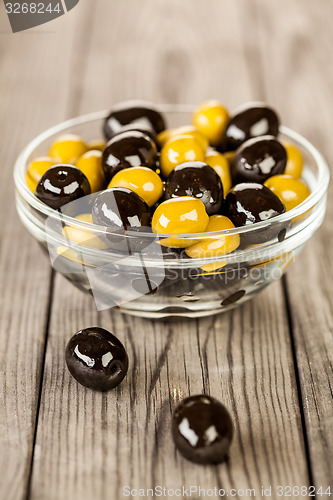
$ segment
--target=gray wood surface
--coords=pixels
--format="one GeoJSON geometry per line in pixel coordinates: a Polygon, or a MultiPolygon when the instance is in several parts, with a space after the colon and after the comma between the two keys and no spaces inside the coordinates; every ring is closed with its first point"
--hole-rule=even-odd
{"type": "Polygon", "coordinates": [[[82,1],[70,14],[32,31],[11,36],[5,14],[0,10],[0,112],[2,181],[0,185],[1,207],[0,274],[1,278],[0,355],[1,388],[0,423],[0,500],[119,499],[125,485],[135,488],[197,486],[204,488],[256,488],[256,496],[261,499],[261,486],[322,485],[325,490],[332,480],[333,441],[332,436],[332,222],[329,213],[320,231],[289,270],[285,282],[274,283],[253,301],[230,313],[200,320],[163,322],[134,319],[114,310],[98,314],[91,298],[77,290],[59,274],[52,281],[49,265],[30,236],[24,231],[15,212],[12,182],[12,165],[20,149],[41,130],[68,117],[109,107],[120,99],[141,98],[163,103],[197,103],[210,97],[219,98],[231,108],[249,99],[263,99],[278,107],[284,123],[304,134],[332,161],[333,155],[330,133],[333,113],[332,88],[332,3],[324,1],[205,0],[150,0],[118,2],[111,0],[82,1]],[[194,466],[175,452],[170,433],[171,412],[181,397],[205,391],[223,401],[232,413],[236,431],[229,463],[214,467],[194,466]],[[125,343],[130,359],[129,374],[117,390],[103,395],[84,389],[71,378],[64,364],[64,350],[67,340],[77,329],[99,324],[113,331],[125,343]]]}

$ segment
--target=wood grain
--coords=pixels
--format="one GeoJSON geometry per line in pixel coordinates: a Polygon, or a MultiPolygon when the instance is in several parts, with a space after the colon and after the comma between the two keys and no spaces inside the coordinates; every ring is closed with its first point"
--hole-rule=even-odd
{"type": "MultiPolygon", "coordinates": [[[[37,244],[23,228],[15,211],[13,181],[13,165],[21,149],[36,135],[46,128],[65,118],[68,98],[68,84],[71,74],[71,49],[75,37],[70,24],[76,20],[68,18],[61,21],[64,31],[46,32],[44,27],[30,32],[12,35],[1,2],[0,23],[0,97],[0,131],[1,141],[0,158],[1,172],[0,195],[1,202],[0,221],[0,274],[1,278],[0,297],[0,381],[0,464],[1,474],[0,499],[19,500],[26,497],[30,473],[41,377],[43,367],[45,338],[47,326],[50,295],[50,280],[51,272],[48,260],[42,254],[37,244]]],[[[52,25],[55,29],[60,20],[52,25]]]]}
{"type": "MultiPolygon", "coordinates": [[[[270,6],[262,0],[257,0],[255,9],[248,8],[245,1],[242,5],[243,25],[255,23],[258,30],[247,32],[247,59],[260,60],[259,70],[252,78],[260,98],[276,105],[284,122],[305,136],[318,148],[332,165],[333,151],[330,131],[332,124],[333,98],[331,88],[333,69],[330,63],[333,51],[333,37],[325,28],[327,21],[333,14],[333,5],[322,1],[315,5],[310,1],[298,1],[288,4],[287,10],[270,6]],[[282,83],[285,92],[280,92],[282,83]],[[286,18],[293,20],[286,24],[286,18]],[[280,27],[284,25],[283,34],[280,27]]],[[[333,440],[330,436],[333,423],[332,383],[333,379],[332,361],[333,355],[333,296],[332,292],[333,270],[332,252],[333,238],[333,220],[332,183],[329,190],[327,215],[322,227],[304,250],[300,257],[288,272],[286,279],[287,298],[289,302],[291,326],[300,385],[313,482],[318,488],[332,483],[333,473],[332,466],[333,440]]]]}
{"type": "MultiPolygon", "coordinates": [[[[91,299],[76,290],[57,275],[53,298],[30,495],[31,499],[86,498],[93,496],[99,499],[121,498],[124,485],[146,488],[161,484],[169,488],[194,484],[202,487],[255,488],[259,491],[262,485],[308,484],[309,478],[304,447],[288,322],[281,283],[274,284],[257,300],[232,313],[199,321],[155,322],[130,318],[114,311],[97,314],[91,299]],[[214,468],[194,466],[175,453],[169,431],[171,413],[179,398],[204,391],[222,400],[231,410],[235,424],[236,434],[229,463],[214,468]],[[97,323],[114,331],[125,344],[130,356],[130,372],[118,390],[104,395],[85,390],[70,377],[64,365],[64,348],[69,337],[77,330],[97,323]]],[[[198,102],[211,95],[233,105],[258,96],[254,89],[241,35],[242,28],[238,10],[230,3],[210,0],[206,3],[186,1],[153,2],[145,0],[138,5],[134,0],[123,3],[96,1],[91,34],[82,54],[79,42],[73,64],[81,69],[72,91],[81,112],[99,109],[122,99],[139,97],[159,102],[198,102]]]]}

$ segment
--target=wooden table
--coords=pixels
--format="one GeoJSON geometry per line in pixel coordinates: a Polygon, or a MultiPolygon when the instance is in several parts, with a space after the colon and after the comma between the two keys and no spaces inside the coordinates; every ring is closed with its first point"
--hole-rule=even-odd
{"type": "MultiPolygon", "coordinates": [[[[195,486],[205,489],[218,487],[237,498],[251,496],[247,489],[255,489],[256,498],[265,498],[260,489],[272,487],[271,498],[279,498],[277,486],[312,486],[325,492],[333,477],[332,347],[333,313],[333,207],[330,200],[324,224],[291,268],[286,278],[272,285],[256,299],[231,313],[199,320],[164,322],[135,319],[113,310],[98,314],[90,297],[77,290],[60,275],[54,275],[38,247],[19,222],[14,205],[12,174],[14,160],[24,145],[43,129],[74,115],[107,108],[119,100],[141,98],[160,103],[196,103],[212,97],[222,100],[231,109],[247,100],[266,100],[278,109],[284,123],[307,137],[332,163],[333,159],[333,39],[332,30],[333,4],[327,0],[234,0],[84,0],[70,13],[42,27],[13,35],[3,9],[0,13],[1,219],[0,289],[1,383],[0,425],[0,500],[107,500],[123,498],[124,487],[139,488],[195,486]],[[232,413],[236,430],[229,463],[213,467],[195,466],[175,452],[169,429],[172,410],[179,398],[204,391],[222,400],[232,413]],[[78,329],[99,324],[115,332],[125,344],[130,358],[129,374],[118,389],[103,395],[78,386],[65,367],[64,350],[68,338],[78,329]]],[[[297,498],[296,490],[288,496],[297,498]]]]}

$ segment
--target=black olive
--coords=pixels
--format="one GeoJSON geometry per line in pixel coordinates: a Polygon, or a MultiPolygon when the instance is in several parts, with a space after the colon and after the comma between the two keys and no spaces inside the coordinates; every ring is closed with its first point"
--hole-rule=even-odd
{"type": "Polygon", "coordinates": [[[238,148],[242,143],[251,138],[266,135],[270,135],[277,136],[279,128],[279,119],[276,113],[273,109],[262,103],[249,103],[238,109],[230,119],[225,131],[224,137],[222,142],[222,146],[225,151],[234,150],[238,148]]]}
{"type": "Polygon", "coordinates": [[[155,109],[153,105],[149,103],[138,101],[128,101],[120,103],[113,108],[105,120],[103,128],[104,135],[107,140],[111,138],[117,133],[121,131],[122,127],[129,125],[138,126],[148,128],[158,134],[166,128],[165,121],[161,113],[155,109]]]}
{"type": "MultiPolygon", "coordinates": [[[[236,227],[252,225],[257,222],[267,221],[285,212],[286,210],[284,205],[280,200],[271,190],[259,183],[242,183],[234,186],[225,199],[224,208],[224,213],[233,223],[236,227]]],[[[257,244],[268,240],[278,235],[281,230],[286,227],[284,222],[283,225],[279,224],[274,225],[257,230],[241,236],[242,244],[257,244]]]]}
{"type": "Polygon", "coordinates": [[[157,148],[153,140],[144,132],[133,130],[129,130],[115,135],[106,145],[102,155],[102,165],[106,179],[109,182],[114,175],[119,171],[125,168],[136,166],[145,166],[155,170],[158,156],[157,148]]]}
{"type": "Polygon", "coordinates": [[[68,342],[65,355],[68,368],[73,377],[81,384],[86,387],[97,390],[104,391],[110,390],[120,384],[127,372],[128,368],[128,357],[124,347],[117,337],[105,329],[98,327],[91,327],[79,331],[68,342]]]}
{"type": "Polygon", "coordinates": [[[48,169],[44,174],[37,185],[35,192],[36,197],[49,206],[55,209],[58,209],[64,205],[79,198],[90,194],[91,192],[89,181],[83,173],[76,167],[72,165],[55,165],[48,169]]]}
{"type": "Polygon", "coordinates": [[[236,153],[233,161],[231,165],[231,172],[233,184],[247,182],[264,183],[270,177],[274,175],[283,174],[286,165],[287,159],[286,151],[282,144],[272,136],[265,136],[248,140],[240,146],[236,153]]]}
{"type": "Polygon", "coordinates": [[[175,411],[172,420],[172,434],[176,446],[183,456],[189,460],[199,463],[218,463],[223,461],[227,458],[233,435],[233,424],[229,412],[222,404],[212,397],[205,395],[198,395],[189,397],[182,401],[175,411]]]}
{"type": "Polygon", "coordinates": [[[178,164],[170,174],[166,182],[165,198],[168,199],[183,196],[189,196],[196,197],[204,203],[208,215],[212,215],[218,213],[221,207],[223,196],[223,188],[221,180],[219,176],[214,169],[204,162],[195,161],[178,164]]]}
{"type": "Polygon", "coordinates": [[[127,229],[144,227],[147,228],[150,224],[150,218],[151,216],[149,206],[134,192],[126,188],[110,188],[100,193],[95,200],[92,207],[92,215],[94,223],[106,226],[111,229],[127,229]]]}

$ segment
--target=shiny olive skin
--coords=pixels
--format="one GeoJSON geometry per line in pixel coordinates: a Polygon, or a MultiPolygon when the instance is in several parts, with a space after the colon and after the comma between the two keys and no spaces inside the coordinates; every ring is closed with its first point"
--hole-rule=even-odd
{"type": "Polygon", "coordinates": [[[226,407],[214,398],[206,395],[196,395],[184,399],[178,406],[174,412],[172,420],[172,434],[175,445],[182,455],[187,459],[193,462],[204,464],[210,463],[215,464],[222,462],[228,457],[229,449],[232,441],[234,429],[230,414],[226,407]]]}
{"type": "Polygon", "coordinates": [[[221,207],[223,196],[223,186],[220,178],[213,168],[206,163],[197,161],[183,163],[176,166],[167,179],[165,193],[165,199],[175,198],[182,196],[191,196],[199,199],[204,204],[208,215],[212,215],[218,213],[221,207]]]}
{"type": "Polygon", "coordinates": [[[122,187],[127,188],[136,193],[151,207],[158,202],[162,195],[164,189],[162,180],[156,172],[146,167],[130,167],[132,168],[122,170],[114,176],[108,186],[108,188],[117,187],[122,187]]]}
{"type": "Polygon", "coordinates": [[[35,192],[36,197],[49,206],[55,209],[58,209],[66,204],[91,193],[91,190],[89,182],[86,176],[76,167],[72,165],[55,165],[47,170],[38,183],[35,192]]]}
{"type": "Polygon", "coordinates": [[[231,166],[231,173],[233,185],[244,182],[264,183],[270,176],[283,174],[286,166],[287,156],[284,146],[272,136],[265,136],[248,140],[240,146],[236,153],[231,166]]]}
{"type": "Polygon", "coordinates": [[[108,183],[117,172],[125,168],[141,166],[145,166],[155,170],[158,155],[156,146],[152,139],[147,134],[143,132],[132,130],[126,131],[116,135],[107,143],[102,155],[102,167],[107,181],[108,183]]]}
{"type": "Polygon", "coordinates": [[[117,337],[105,329],[98,327],[91,327],[79,331],[70,339],[66,347],[65,356],[67,367],[74,378],[85,387],[100,391],[107,391],[114,388],[119,385],[126,375],[128,370],[128,357],[124,347],[117,337]]]}
{"type": "Polygon", "coordinates": [[[222,147],[224,151],[236,150],[241,144],[251,138],[267,135],[277,136],[279,128],[279,119],[276,113],[273,109],[262,103],[249,103],[236,110],[235,114],[231,117],[225,130],[224,137],[222,141],[222,147]]]}
{"type": "Polygon", "coordinates": [[[258,183],[242,183],[233,187],[226,197],[225,208],[226,215],[234,224],[237,227],[248,225],[266,220],[283,213],[286,211],[285,207],[276,195],[268,188],[258,183]]]}
{"type": "Polygon", "coordinates": [[[116,133],[120,132],[123,127],[128,125],[148,128],[157,134],[161,132],[166,128],[165,121],[161,113],[154,108],[154,106],[149,103],[138,101],[129,101],[120,103],[113,107],[110,113],[105,120],[103,128],[104,135],[107,140],[111,139],[116,133]]]}
{"type": "Polygon", "coordinates": [[[126,188],[111,188],[101,192],[97,197],[92,206],[92,216],[94,224],[102,225],[114,230],[125,229],[138,229],[144,227],[150,226],[151,213],[148,205],[136,193],[126,188]]]}

